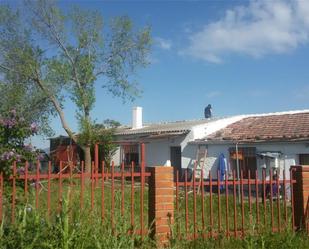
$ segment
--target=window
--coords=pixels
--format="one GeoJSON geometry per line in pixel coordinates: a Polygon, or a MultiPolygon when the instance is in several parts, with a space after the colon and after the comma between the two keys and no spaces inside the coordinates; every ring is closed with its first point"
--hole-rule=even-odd
{"type": "Polygon", "coordinates": [[[131,145],[125,145],[123,146],[124,156],[124,161],[125,165],[130,165],[133,161],[135,165],[139,165],[139,146],[135,144],[131,145]]]}
{"type": "Polygon", "coordinates": [[[309,154],[299,154],[299,164],[302,165],[309,165],[309,154]]]}
{"type": "Polygon", "coordinates": [[[250,172],[250,178],[255,178],[257,166],[256,153],[256,148],[254,147],[239,147],[238,150],[238,154],[236,153],[236,149],[237,148],[233,147],[229,149],[230,154],[231,168],[231,169],[236,171],[237,173],[237,159],[239,164],[239,168],[240,172],[242,169],[243,173],[243,178],[247,179],[248,177],[249,179],[249,170],[250,172]]]}

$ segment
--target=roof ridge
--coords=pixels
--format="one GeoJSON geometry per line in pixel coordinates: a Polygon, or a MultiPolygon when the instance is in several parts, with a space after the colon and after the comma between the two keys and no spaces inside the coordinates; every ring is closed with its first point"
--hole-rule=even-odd
{"type": "Polygon", "coordinates": [[[213,117],[211,118],[207,118],[193,119],[189,119],[170,121],[163,121],[148,123],[144,123],[147,124],[169,124],[176,123],[187,122],[200,121],[204,121],[204,120],[206,121],[215,120],[223,118],[224,117],[213,117]]]}
{"type": "MultiPolygon", "coordinates": [[[[174,124],[187,122],[204,121],[213,121],[226,118],[227,117],[211,117],[213,118],[208,118],[192,119],[184,120],[166,121],[153,122],[147,123],[143,123],[143,127],[139,128],[140,129],[148,127],[152,125],[159,125],[174,124]]],[[[130,125],[122,125],[117,128],[129,128],[132,126],[130,125]]]]}
{"type": "Polygon", "coordinates": [[[250,117],[260,117],[267,116],[284,115],[288,115],[304,113],[309,113],[309,109],[304,109],[300,110],[296,110],[284,111],[277,112],[263,113],[247,114],[243,115],[245,116],[250,117]]]}
{"type": "MultiPolygon", "coordinates": [[[[246,118],[257,117],[271,116],[278,115],[289,115],[303,113],[309,113],[309,109],[304,109],[300,110],[296,110],[284,111],[265,113],[261,113],[241,114],[231,115],[227,116],[206,118],[194,119],[189,119],[170,121],[163,121],[155,122],[143,123],[143,127],[135,130],[137,130],[155,125],[164,125],[182,123],[186,122],[203,121],[214,121],[227,118],[240,117],[246,118]]],[[[131,129],[132,125],[122,125],[117,128],[127,129],[131,129]]]]}

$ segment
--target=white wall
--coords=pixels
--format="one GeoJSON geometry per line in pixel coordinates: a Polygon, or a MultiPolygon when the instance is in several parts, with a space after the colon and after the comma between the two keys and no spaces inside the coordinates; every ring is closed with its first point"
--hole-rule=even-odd
{"type": "MultiPolygon", "coordinates": [[[[168,138],[155,140],[145,143],[146,161],[146,166],[155,166],[166,165],[166,161],[170,159],[170,146],[181,146],[182,154],[182,168],[193,168],[197,153],[198,145],[194,144],[190,144],[187,142],[192,141],[192,133],[175,138],[168,138]]],[[[267,151],[274,152],[280,151],[282,155],[278,162],[282,173],[285,168],[287,180],[289,178],[289,170],[290,166],[299,164],[298,154],[309,154],[309,147],[304,143],[264,143],[262,144],[251,144],[239,145],[239,147],[256,147],[257,152],[263,152],[267,151]]],[[[229,164],[229,148],[235,146],[235,144],[209,144],[207,147],[207,156],[204,168],[204,175],[211,170],[213,177],[216,177],[218,165],[218,158],[221,153],[223,153],[229,164]]],[[[115,165],[120,165],[120,150],[118,150],[113,158],[115,165]]],[[[257,166],[259,177],[262,174],[261,161],[257,160],[257,166]]]]}
{"type": "MultiPolygon", "coordinates": [[[[242,143],[239,147],[256,147],[256,152],[263,152],[267,151],[272,152],[277,152],[279,151],[283,154],[279,160],[279,165],[281,172],[280,178],[283,177],[282,173],[285,168],[287,180],[289,177],[289,170],[290,166],[299,164],[299,154],[309,154],[309,147],[304,143],[265,143],[261,144],[247,144],[243,145],[242,143]]],[[[208,144],[208,151],[206,160],[205,165],[205,170],[207,173],[210,169],[214,178],[218,167],[218,158],[221,152],[223,153],[227,159],[227,162],[229,162],[229,147],[235,147],[235,144],[217,144],[219,145],[212,144],[208,144]]],[[[263,175],[262,174],[261,161],[257,159],[257,167],[259,176],[263,175]]],[[[193,148],[189,149],[192,151],[196,151],[198,145],[189,145],[193,148]]]]}
{"type": "MultiPolygon", "coordinates": [[[[186,136],[184,135],[179,137],[174,138],[154,139],[149,142],[145,142],[145,156],[146,166],[157,166],[166,165],[167,160],[170,160],[170,147],[173,146],[181,146],[182,142],[185,140],[186,136]]],[[[120,165],[120,149],[119,147],[116,153],[113,158],[115,165],[120,165]]]]}
{"type": "MultiPolygon", "coordinates": [[[[215,120],[201,125],[194,126],[191,131],[185,138],[182,142],[181,144],[182,152],[182,168],[194,168],[194,163],[196,159],[198,146],[189,144],[188,143],[197,139],[201,139],[206,137],[206,136],[216,132],[217,131],[224,128],[229,125],[242,119],[246,116],[243,115],[238,115],[240,116],[237,116],[215,120]]],[[[210,162],[209,162],[211,165],[211,161],[215,161],[217,159],[215,158],[209,158],[210,162]]]]}
{"type": "Polygon", "coordinates": [[[166,165],[167,160],[170,160],[170,147],[173,146],[181,146],[182,141],[185,139],[185,135],[180,137],[174,138],[167,138],[160,140],[153,140],[150,142],[145,144],[145,148],[146,152],[145,151],[146,157],[146,162],[147,166],[155,166],[166,165]]]}
{"type": "MultiPolygon", "coordinates": [[[[194,162],[196,159],[197,147],[189,144],[188,143],[197,139],[201,139],[212,133],[213,133],[225,127],[230,124],[240,120],[246,116],[241,115],[237,116],[210,121],[206,123],[198,125],[192,127],[191,131],[187,135],[183,135],[175,138],[153,139],[150,141],[145,143],[146,157],[146,165],[152,166],[157,165],[165,165],[167,160],[170,160],[170,146],[181,146],[182,156],[182,168],[194,168],[194,162]]],[[[132,135],[130,136],[122,136],[120,140],[135,140],[139,137],[132,135]]],[[[118,154],[114,156],[115,166],[120,164],[119,150],[118,154]]]]}

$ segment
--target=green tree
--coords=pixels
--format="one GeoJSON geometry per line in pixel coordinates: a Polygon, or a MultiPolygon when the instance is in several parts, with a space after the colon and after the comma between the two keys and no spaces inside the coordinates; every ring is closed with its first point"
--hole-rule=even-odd
{"type": "Polygon", "coordinates": [[[91,163],[91,156],[90,152],[94,122],[90,115],[95,103],[95,84],[100,84],[110,93],[121,98],[125,101],[134,99],[140,92],[135,77],[138,68],[145,67],[148,63],[147,59],[151,42],[149,27],[137,30],[127,16],[122,16],[112,19],[109,25],[103,25],[103,18],[98,10],[85,10],[78,7],[72,7],[69,11],[65,12],[58,7],[56,1],[46,0],[26,0],[23,11],[16,10],[1,4],[0,13],[0,80],[7,83],[24,84],[30,85],[39,89],[42,96],[48,99],[59,116],[63,128],[73,141],[80,145],[84,152],[85,158],[86,171],[90,171],[91,163]],[[68,95],[76,106],[77,111],[76,115],[80,128],[80,137],[71,129],[63,109],[63,101],[68,95]]]}
{"type": "Polygon", "coordinates": [[[94,134],[96,134],[94,141],[99,143],[102,145],[101,148],[100,154],[103,155],[104,161],[106,162],[106,166],[110,165],[110,163],[112,160],[113,155],[114,155],[118,148],[118,144],[115,144],[115,139],[114,135],[116,128],[120,126],[121,125],[118,121],[107,119],[105,120],[104,120],[103,124],[97,124],[93,127],[95,128],[94,134]]]}

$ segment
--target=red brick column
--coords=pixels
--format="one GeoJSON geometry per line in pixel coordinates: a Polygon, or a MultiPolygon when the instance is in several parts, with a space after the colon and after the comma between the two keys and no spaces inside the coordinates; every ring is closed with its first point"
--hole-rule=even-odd
{"type": "Polygon", "coordinates": [[[294,226],[297,230],[306,228],[308,232],[309,225],[308,227],[308,221],[309,215],[308,217],[309,209],[309,198],[308,200],[309,192],[309,165],[303,165],[301,166],[292,166],[292,172],[293,180],[296,180],[296,183],[293,184],[294,207],[294,226]]]}
{"type": "Polygon", "coordinates": [[[149,222],[149,226],[151,233],[151,237],[157,240],[157,241],[160,246],[164,246],[168,245],[171,232],[171,226],[174,221],[174,192],[173,171],[173,167],[159,166],[152,167],[148,167],[149,172],[151,172],[151,176],[149,179],[149,207],[148,212],[149,222]]]}

